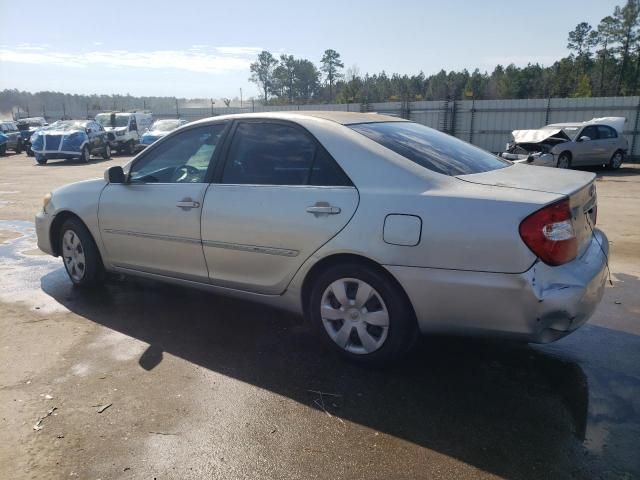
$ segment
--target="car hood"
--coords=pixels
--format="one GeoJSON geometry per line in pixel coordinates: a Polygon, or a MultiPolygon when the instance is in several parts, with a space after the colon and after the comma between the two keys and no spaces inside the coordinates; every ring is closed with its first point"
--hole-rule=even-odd
{"type": "Polygon", "coordinates": [[[568,141],[571,139],[559,128],[548,129],[550,128],[543,128],[545,129],[514,130],[512,133],[515,143],[540,143],[553,137],[554,137],[554,140],[564,141],[568,141]]]}
{"type": "Polygon", "coordinates": [[[582,188],[596,177],[595,173],[560,169],[551,169],[547,167],[533,167],[521,164],[515,164],[507,167],[487,172],[457,176],[461,180],[473,183],[492,186],[520,189],[564,195],[571,195],[582,188]]]}

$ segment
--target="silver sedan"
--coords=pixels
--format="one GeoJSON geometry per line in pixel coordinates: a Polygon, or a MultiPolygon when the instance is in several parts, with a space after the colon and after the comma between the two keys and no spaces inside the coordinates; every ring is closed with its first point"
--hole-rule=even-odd
{"type": "Polygon", "coordinates": [[[103,178],[67,185],[46,196],[36,221],[39,249],[61,258],[72,282],[78,286],[96,286],[108,271],[145,277],[230,295],[304,314],[329,344],[351,359],[374,364],[386,363],[408,351],[419,333],[488,334],[535,342],[551,342],[579,328],[590,316],[603,296],[608,240],[595,226],[597,208],[594,173],[534,169],[506,161],[448,135],[406,120],[381,115],[332,112],[294,112],[221,116],[186,125],[147,148],[124,167],[110,167],[103,178]]]}

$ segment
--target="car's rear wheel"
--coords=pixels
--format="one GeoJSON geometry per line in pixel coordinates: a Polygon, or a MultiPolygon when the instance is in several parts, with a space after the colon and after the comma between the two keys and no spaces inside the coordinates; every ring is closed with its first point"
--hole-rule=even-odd
{"type": "Polygon", "coordinates": [[[22,153],[22,143],[23,142],[19,141],[16,146],[15,151],[16,154],[18,154],[22,153]]]}
{"type": "Polygon", "coordinates": [[[133,155],[134,151],[134,142],[130,140],[126,143],[124,148],[123,150],[125,154],[129,155],[133,155]]]}
{"type": "Polygon", "coordinates": [[[397,359],[409,351],[417,335],[417,328],[414,314],[408,300],[400,288],[385,274],[373,268],[357,264],[345,264],[330,267],[319,275],[313,284],[310,299],[310,312],[313,323],[330,345],[351,360],[370,365],[385,365],[397,359]]]}
{"type": "Polygon", "coordinates": [[[45,165],[47,162],[47,158],[43,155],[35,154],[35,158],[37,163],[41,165],[45,165]]]}
{"type": "Polygon", "coordinates": [[[619,169],[622,165],[624,158],[624,154],[620,151],[616,151],[613,155],[610,160],[609,165],[608,165],[610,169],[619,169]]]}
{"type": "Polygon", "coordinates": [[[569,154],[565,152],[563,152],[559,157],[557,163],[557,168],[567,169],[571,167],[571,158],[569,154]]]}
{"type": "Polygon", "coordinates": [[[107,143],[104,149],[103,158],[103,159],[107,160],[111,158],[111,149],[109,144],[107,143]]]}
{"type": "Polygon", "coordinates": [[[96,245],[90,233],[80,220],[74,218],[70,218],[64,222],[60,231],[60,255],[62,256],[65,268],[70,279],[75,285],[84,287],[97,284],[103,277],[103,268],[100,256],[96,245]]]}
{"type": "Polygon", "coordinates": [[[88,146],[86,144],[82,149],[81,153],[80,160],[82,163],[88,163],[90,160],[90,151],[88,146]]]}

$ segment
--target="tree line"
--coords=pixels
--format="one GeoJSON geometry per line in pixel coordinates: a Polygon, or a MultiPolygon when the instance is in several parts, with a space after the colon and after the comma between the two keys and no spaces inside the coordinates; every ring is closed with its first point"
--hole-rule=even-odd
{"type": "Polygon", "coordinates": [[[339,53],[331,49],[325,51],[318,68],[308,59],[297,59],[290,55],[281,55],[278,60],[269,51],[262,51],[250,67],[250,80],[258,86],[264,104],[340,102],[338,103],[367,103],[391,101],[435,100],[473,98],[478,99],[542,98],[555,97],[623,96],[640,94],[640,0],[628,0],[624,6],[616,6],[611,15],[604,17],[596,27],[582,21],[568,35],[567,47],[571,54],[546,67],[536,63],[522,67],[497,65],[491,73],[478,71],[442,71],[428,76],[421,72],[415,75],[388,74],[384,71],[377,74],[360,74],[356,65],[345,70],[339,53]]]}

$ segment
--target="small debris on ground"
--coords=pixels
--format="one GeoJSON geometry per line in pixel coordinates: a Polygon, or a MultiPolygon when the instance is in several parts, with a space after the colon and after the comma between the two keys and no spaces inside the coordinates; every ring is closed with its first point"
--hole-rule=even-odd
{"type": "Polygon", "coordinates": [[[98,407],[97,413],[102,413],[111,406],[112,406],[112,403],[107,403],[109,404],[102,405],[98,407]]]}
{"type": "Polygon", "coordinates": [[[614,303],[618,305],[622,304],[622,302],[617,300],[614,302],[614,303]]]}
{"type": "Polygon", "coordinates": [[[43,420],[53,414],[54,411],[57,410],[57,407],[53,407],[49,410],[48,410],[46,414],[38,419],[36,423],[33,427],[33,430],[38,431],[42,429],[43,427],[43,420]]]}

